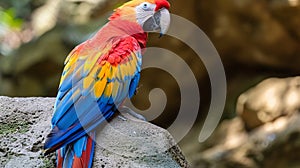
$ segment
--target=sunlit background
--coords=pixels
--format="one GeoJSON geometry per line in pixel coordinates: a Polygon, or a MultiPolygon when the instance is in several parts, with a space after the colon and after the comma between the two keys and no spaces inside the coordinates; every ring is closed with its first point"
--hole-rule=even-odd
{"type": "MultiPolygon", "coordinates": [[[[298,114],[300,106],[300,79],[295,77],[300,73],[300,5],[298,0],[227,0],[219,1],[197,0],[170,0],[172,13],[186,18],[199,26],[211,39],[218,51],[225,68],[227,79],[227,99],[222,122],[212,138],[201,144],[197,140],[200,131],[210,103],[210,83],[207,72],[201,60],[187,45],[174,38],[167,36],[159,40],[156,35],[150,35],[148,46],[162,47],[172,51],[182,57],[192,70],[198,82],[201,95],[200,109],[197,122],[191,131],[179,144],[190,163],[195,167],[300,167],[300,155],[294,154],[300,151],[300,120],[298,114]],[[257,85],[254,89],[248,90],[257,85]]],[[[52,97],[56,95],[60,75],[62,71],[64,59],[74,46],[87,39],[107,21],[106,19],[114,8],[125,2],[123,0],[0,0],[0,95],[16,97],[23,96],[35,96],[52,97]]],[[[138,93],[133,99],[137,108],[145,109],[150,106],[148,95],[150,90],[158,87],[163,89],[167,96],[167,106],[163,114],[151,122],[166,128],[173,122],[180,106],[180,93],[177,82],[167,73],[154,68],[142,72],[142,76],[138,93]]]]}

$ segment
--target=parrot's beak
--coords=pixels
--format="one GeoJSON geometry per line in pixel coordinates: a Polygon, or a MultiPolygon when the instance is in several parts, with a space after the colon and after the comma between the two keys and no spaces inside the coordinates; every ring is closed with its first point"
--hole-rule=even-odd
{"type": "Polygon", "coordinates": [[[168,31],[168,30],[170,23],[170,15],[169,11],[165,8],[162,8],[156,12],[147,19],[146,20],[143,25],[143,27],[144,31],[149,32],[159,32],[161,37],[163,35],[168,31]]]}
{"type": "Polygon", "coordinates": [[[168,30],[170,25],[170,15],[169,11],[165,8],[163,8],[157,12],[161,13],[160,14],[160,37],[167,33],[168,30]]]}

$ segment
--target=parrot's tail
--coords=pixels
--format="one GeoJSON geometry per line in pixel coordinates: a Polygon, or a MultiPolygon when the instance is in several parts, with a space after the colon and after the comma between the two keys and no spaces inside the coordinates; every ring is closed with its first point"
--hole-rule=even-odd
{"type": "Polygon", "coordinates": [[[73,143],[65,146],[57,150],[57,168],[91,168],[93,159],[95,142],[95,132],[93,132],[88,135],[84,136],[73,143]]]}

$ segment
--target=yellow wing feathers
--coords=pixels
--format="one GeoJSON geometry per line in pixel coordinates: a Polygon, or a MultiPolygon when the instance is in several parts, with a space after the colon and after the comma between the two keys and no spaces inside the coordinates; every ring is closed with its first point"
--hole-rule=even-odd
{"type": "Polygon", "coordinates": [[[123,58],[118,64],[112,63],[105,59],[111,56],[107,54],[119,54],[117,53],[112,53],[111,50],[106,49],[101,51],[107,51],[103,52],[94,53],[89,56],[81,52],[82,47],[78,46],[73,50],[77,49],[76,51],[72,51],[67,58],[66,63],[63,74],[61,80],[60,85],[80,85],[82,95],[86,95],[91,92],[96,98],[100,98],[102,96],[116,98],[121,96],[124,97],[127,93],[129,88],[130,82],[138,71],[139,71],[140,61],[138,61],[139,51],[131,51],[126,57],[118,55],[118,58],[123,58]],[[128,88],[123,88],[126,86],[128,88]]]}

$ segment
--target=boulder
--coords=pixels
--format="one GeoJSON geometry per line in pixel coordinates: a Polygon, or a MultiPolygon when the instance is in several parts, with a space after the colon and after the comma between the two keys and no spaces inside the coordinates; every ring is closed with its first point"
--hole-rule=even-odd
{"type": "Polygon", "coordinates": [[[290,115],[293,113],[297,112],[300,107],[300,77],[284,78],[283,79],[277,78],[272,78],[265,80],[256,86],[244,93],[238,98],[237,107],[237,112],[241,117],[246,125],[247,129],[252,129],[256,127],[264,124],[268,122],[273,121],[278,118],[285,115],[290,115]]]}
{"type": "MultiPolygon", "coordinates": [[[[147,122],[136,119],[125,113],[122,117],[118,117],[118,115],[97,131],[97,140],[94,161],[94,167],[188,167],[188,164],[179,148],[170,134],[165,130],[147,122]]],[[[55,98],[16,98],[0,97],[0,167],[15,168],[23,168],[25,164],[28,167],[54,167],[55,163],[55,155],[53,154],[44,157],[42,151],[45,138],[50,130],[50,124],[55,98]]]]}
{"type": "Polygon", "coordinates": [[[234,167],[245,168],[252,168],[265,167],[280,168],[285,167],[294,168],[298,168],[300,164],[300,156],[298,153],[300,147],[299,143],[300,139],[300,132],[299,128],[300,120],[300,113],[295,113],[291,116],[284,116],[279,118],[272,122],[269,122],[249,132],[243,127],[243,120],[238,117],[231,120],[226,120],[221,123],[212,137],[204,144],[202,144],[202,150],[188,154],[191,165],[196,168],[200,167],[211,168],[215,167],[222,168],[234,167]]]}
{"type": "Polygon", "coordinates": [[[193,148],[186,148],[183,144],[183,149],[192,166],[209,168],[211,167],[226,168],[230,167],[249,168],[267,167],[278,168],[286,167],[293,168],[299,167],[300,163],[300,157],[299,153],[300,147],[300,117],[299,108],[300,104],[299,97],[299,77],[281,79],[275,78],[268,79],[241,95],[238,101],[237,110],[239,115],[233,118],[222,121],[211,137],[204,143],[196,145],[194,144],[193,148]],[[194,151],[195,147],[198,151],[194,151]]]}

